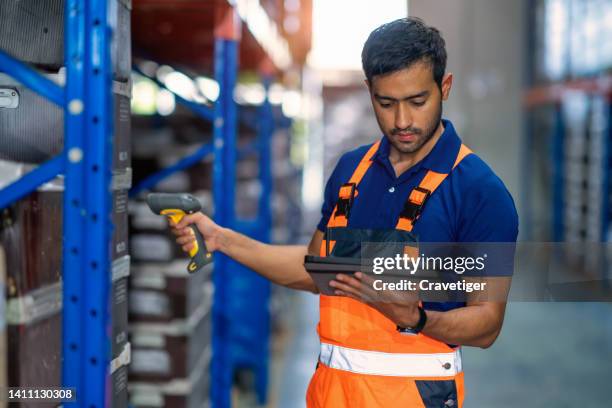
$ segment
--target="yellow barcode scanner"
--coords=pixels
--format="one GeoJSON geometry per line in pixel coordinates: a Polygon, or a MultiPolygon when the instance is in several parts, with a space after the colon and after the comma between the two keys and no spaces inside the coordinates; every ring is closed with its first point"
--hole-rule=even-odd
{"type": "MultiPolygon", "coordinates": [[[[147,196],[147,204],[154,213],[170,218],[177,225],[186,214],[191,214],[201,210],[201,204],[196,198],[189,194],[152,193],[147,196]]],[[[193,232],[195,237],[194,247],[188,252],[191,259],[187,267],[188,273],[194,273],[198,271],[213,260],[212,254],[207,249],[202,235],[196,225],[189,225],[193,232]]]]}

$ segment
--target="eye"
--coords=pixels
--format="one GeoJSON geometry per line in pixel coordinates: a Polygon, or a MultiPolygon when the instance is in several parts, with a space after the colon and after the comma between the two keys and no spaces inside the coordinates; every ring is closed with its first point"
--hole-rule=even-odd
{"type": "Polygon", "coordinates": [[[425,103],[425,101],[414,101],[411,103],[415,106],[420,107],[424,105],[425,103]]]}
{"type": "Polygon", "coordinates": [[[389,103],[383,103],[381,102],[379,103],[381,107],[386,109],[387,108],[391,107],[391,104],[389,103]]]}

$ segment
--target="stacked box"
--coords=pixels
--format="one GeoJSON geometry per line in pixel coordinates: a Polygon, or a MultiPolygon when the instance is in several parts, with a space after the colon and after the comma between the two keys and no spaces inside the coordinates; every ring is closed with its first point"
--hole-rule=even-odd
{"type": "Polygon", "coordinates": [[[129,369],[131,382],[168,382],[174,379],[183,379],[188,378],[197,366],[198,361],[203,358],[210,359],[211,345],[211,321],[210,317],[211,299],[204,299],[200,305],[188,319],[174,319],[167,323],[131,323],[130,327],[132,351],[129,369]]]}
{"type": "MultiPolygon", "coordinates": [[[[61,331],[62,289],[61,282],[63,186],[54,185],[43,190],[34,192],[2,212],[0,232],[0,246],[7,254],[5,268],[8,272],[6,279],[8,338],[8,354],[14,357],[9,359],[9,381],[12,386],[59,386],[61,382],[61,331]]],[[[113,194],[113,219],[116,225],[113,235],[112,262],[113,281],[112,288],[112,319],[113,323],[112,346],[112,357],[117,358],[127,345],[128,313],[127,305],[128,295],[129,258],[127,244],[127,191],[118,191],[113,194]]],[[[127,402],[127,389],[124,393],[127,402]]]]}
{"type": "Polygon", "coordinates": [[[61,331],[62,289],[60,279],[61,275],[62,241],[62,187],[49,183],[40,191],[36,191],[2,211],[0,229],[0,246],[5,255],[1,268],[6,269],[6,309],[7,335],[8,371],[8,386],[61,386],[61,331]]]}
{"type": "Polygon", "coordinates": [[[168,265],[150,264],[141,264],[134,267],[131,278],[131,282],[129,306],[129,314],[132,322],[167,322],[174,319],[186,319],[194,313],[204,300],[210,300],[212,296],[212,288],[210,278],[212,271],[212,264],[208,265],[197,273],[189,274],[186,269],[186,260],[177,260],[168,265]]]}
{"type": "Polygon", "coordinates": [[[132,360],[129,368],[130,376],[130,400],[133,405],[139,407],[155,406],[160,407],[202,407],[208,397],[208,367],[211,356],[211,311],[213,295],[213,286],[211,281],[212,263],[198,273],[190,274],[186,271],[187,260],[181,259],[168,264],[150,263],[135,265],[131,275],[130,299],[129,303],[130,315],[130,340],[132,347],[132,360]]]}
{"type": "Polygon", "coordinates": [[[12,297],[7,300],[7,314],[8,354],[8,381],[9,387],[61,387],[61,343],[62,323],[61,319],[62,299],[62,285],[58,282],[53,284],[40,287],[18,297],[12,297]]]}
{"type": "MultiPolygon", "coordinates": [[[[18,1],[0,1],[0,48],[21,61],[32,64],[41,68],[56,71],[64,65],[64,36],[65,0],[22,0],[18,1]]],[[[111,45],[111,52],[113,63],[114,77],[120,80],[128,80],[131,70],[131,26],[130,22],[131,6],[131,0],[110,0],[109,5],[109,24],[117,27],[111,45]]]]}
{"type": "Polygon", "coordinates": [[[61,276],[62,240],[62,226],[63,192],[57,191],[36,191],[14,205],[2,210],[2,224],[0,228],[0,244],[6,253],[7,269],[7,295],[9,299],[21,296],[33,290],[58,282],[61,276]]]}
{"type": "MultiPolygon", "coordinates": [[[[0,73],[0,94],[12,101],[9,107],[0,109],[0,159],[28,163],[40,163],[62,152],[63,146],[64,127],[63,122],[63,110],[59,107],[8,76],[0,73]]],[[[121,188],[128,189],[131,184],[130,108],[131,90],[131,82],[124,82],[113,82],[114,104],[113,188],[117,189],[121,188]]],[[[58,74],[46,74],[50,79],[61,85],[66,80],[63,71],[58,74]]]]}
{"type": "MultiPolygon", "coordinates": [[[[0,295],[0,356],[7,356],[7,328],[5,316],[6,304],[5,297],[0,295]]],[[[0,289],[4,291],[6,280],[6,264],[4,250],[0,245],[0,289]]],[[[7,370],[7,358],[0,358],[0,388],[8,388],[7,370]]],[[[0,407],[5,408],[6,404],[4,403],[0,403],[0,407]]]]}
{"type": "MultiPolygon", "coordinates": [[[[57,179],[2,212],[2,225],[0,229],[0,248],[8,252],[2,267],[9,271],[7,278],[8,338],[9,384],[23,386],[59,386],[61,382],[61,277],[63,184],[57,179]]],[[[114,149],[112,155],[112,218],[114,225],[109,253],[112,261],[112,358],[113,378],[111,382],[113,407],[127,406],[127,367],[130,357],[127,329],[128,282],[130,259],[128,254],[127,191],[131,185],[130,103],[131,93],[131,25],[130,20],[131,0],[110,0],[108,11],[109,25],[114,28],[111,45],[114,104],[114,149]]],[[[33,167],[29,164],[40,163],[63,152],[64,111],[5,74],[0,74],[0,96],[3,102],[0,112],[0,179],[0,188],[18,178],[33,167]]],[[[50,73],[43,75],[62,87],[65,82],[64,55],[65,0],[22,0],[0,2],[0,49],[22,61],[50,73]]]]}
{"type": "Polygon", "coordinates": [[[131,360],[131,348],[130,344],[126,342],[120,353],[111,362],[110,367],[112,396],[112,408],[128,408],[128,366],[131,360]]]}
{"type": "Polygon", "coordinates": [[[165,382],[129,382],[130,403],[135,407],[144,408],[158,408],[162,407],[183,408],[205,408],[209,406],[209,382],[208,367],[210,356],[209,350],[203,354],[189,377],[182,379],[175,379],[165,382]]]}
{"type": "Polygon", "coordinates": [[[209,366],[212,353],[210,338],[210,305],[203,302],[201,307],[187,320],[176,320],[169,323],[143,323],[131,324],[131,338],[134,346],[130,368],[130,402],[137,407],[202,407],[208,399],[209,391],[209,366]]]}

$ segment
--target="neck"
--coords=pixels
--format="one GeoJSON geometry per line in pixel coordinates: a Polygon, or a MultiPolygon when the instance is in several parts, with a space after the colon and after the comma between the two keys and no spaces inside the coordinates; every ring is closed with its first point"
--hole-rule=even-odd
{"type": "Polygon", "coordinates": [[[409,168],[420,161],[429,154],[441,136],[444,131],[444,127],[442,121],[440,121],[438,126],[432,137],[416,151],[411,153],[403,153],[398,150],[392,145],[390,146],[389,159],[393,165],[400,164],[402,167],[409,168]]]}

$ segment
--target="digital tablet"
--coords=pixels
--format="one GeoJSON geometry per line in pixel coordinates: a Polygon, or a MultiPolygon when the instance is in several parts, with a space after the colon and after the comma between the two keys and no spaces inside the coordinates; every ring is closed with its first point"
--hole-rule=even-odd
{"type": "Polygon", "coordinates": [[[330,281],[335,279],[337,273],[343,273],[351,275],[355,272],[360,271],[366,272],[372,269],[367,263],[358,258],[340,257],[322,257],[307,255],[304,261],[305,268],[311,276],[320,293],[324,295],[335,296],[333,287],[329,286],[330,281]]]}

